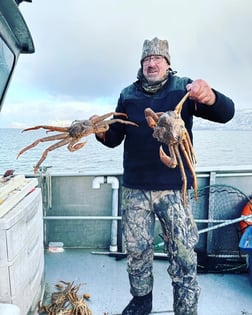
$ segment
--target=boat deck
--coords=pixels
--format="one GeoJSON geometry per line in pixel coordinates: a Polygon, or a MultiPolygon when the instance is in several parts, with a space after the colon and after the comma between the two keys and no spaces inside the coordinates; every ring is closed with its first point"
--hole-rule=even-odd
{"type": "MultiPolygon", "coordinates": [[[[126,259],[117,259],[108,255],[98,254],[95,250],[87,249],[64,249],[63,252],[54,252],[45,251],[45,297],[49,298],[52,292],[56,291],[54,286],[61,280],[78,284],[82,284],[79,293],[89,293],[91,297],[87,303],[93,315],[119,315],[132,297],[129,292],[128,276],[126,270],[126,259]]],[[[249,280],[249,273],[198,273],[198,281],[202,289],[199,304],[199,315],[252,315],[252,286],[249,280]]],[[[166,270],[168,262],[163,259],[154,259],[154,267],[153,314],[173,314],[172,307],[172,290],[170,278],[166,270]]]]}

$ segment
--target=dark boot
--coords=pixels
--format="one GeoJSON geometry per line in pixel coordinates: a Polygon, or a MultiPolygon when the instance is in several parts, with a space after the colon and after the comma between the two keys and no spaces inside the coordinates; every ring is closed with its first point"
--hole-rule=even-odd
{"type": "Polygon", "coordinates": [[[149,315],[152,309],[152,290],[150,293],[144,296],[134,297],[133,298],[129,303],[124,310],[123,309],[122,315],[149,315]]]}

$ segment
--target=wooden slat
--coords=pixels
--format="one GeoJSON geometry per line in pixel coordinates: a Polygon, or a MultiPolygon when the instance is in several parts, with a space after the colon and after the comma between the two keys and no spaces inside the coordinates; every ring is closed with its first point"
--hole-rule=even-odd
{"type": "Polygon", "coordinates": [[[0,205],[0,218],[6,214],[9,211],[17,204],[30,192],[37,186],[38,182],[36,178],[31,178],[27,179],[24,179],[24,182],[17,187],[6,195],[5,194],[5,198],[0,205]]]}
{"type": "Polygon", "coordinates": [[[24,183],[25,179],[25,176],[23,175],[17,175],[7,181],[4,181],[4,179],[1,179],[0,182],[0,205],[1,203],[1,199],[6,199],[6,195],[7,197],[9,193],[24,183]]]}

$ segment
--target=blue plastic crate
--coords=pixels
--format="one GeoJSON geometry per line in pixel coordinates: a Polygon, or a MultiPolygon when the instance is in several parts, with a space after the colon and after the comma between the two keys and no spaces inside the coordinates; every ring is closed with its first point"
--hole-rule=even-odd
{"type": "Polygon", "coordinates": [[[239,245],[240,248],[242,252],[249,254],[252,254],[252,226],[248,226],[250,227],[247,227],[240,240],[239,245]]]}
{"type": "Polygon", "coordinates": [[[248,268],[250,280],[251,285],[252,283],[252,226],[248,226],[250,227],[247,227],[240,240],[239,245],[240,250],[244,253],[248,254],[248,268]]]}

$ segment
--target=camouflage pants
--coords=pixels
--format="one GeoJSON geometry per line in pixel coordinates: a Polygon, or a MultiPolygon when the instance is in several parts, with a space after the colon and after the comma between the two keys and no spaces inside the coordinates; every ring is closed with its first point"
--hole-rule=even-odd
{"type": "Polygon", "coordinates": [[[176,190],[162,191],[146,191],[134,189],[130,189],[123,187],[122,196],[122,226],[128,258],[127,265],[132,296],[142,296],[147,294],[153,289],[153,276],[152,272],[153,260],[154,238],[155,216],[157,216],[161,224],[165,244],[169,261],[168,272],[172,280],[174,304],[174,315],[197,315],[197,305],[200,289],[196,280],[197,266],[197,257],[194,248],[198,241],[198,232],[192,214],[189,200],[187,200],[188,207],[184,208],[182,199],[181,192],[176,190]]]}

